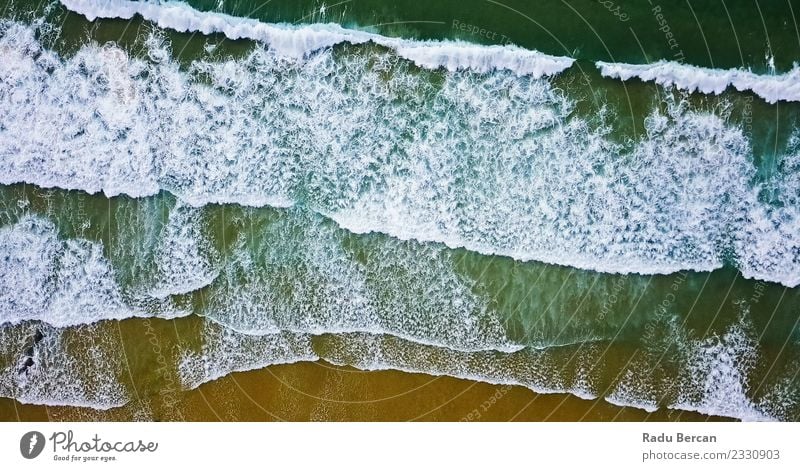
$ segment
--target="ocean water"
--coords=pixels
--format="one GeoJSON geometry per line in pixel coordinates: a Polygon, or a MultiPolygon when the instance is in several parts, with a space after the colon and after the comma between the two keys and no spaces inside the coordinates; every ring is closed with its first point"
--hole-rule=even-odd
{"type": "Polygon", "coordinates": [[[791,19],[793,5],[692,6],[678,2],[622,4],[610,9],[603,2],[468,5],[446,1],[421,9],[408,4],[273,2],[263,6],[244,2],[138,2],[123,0],[64,0],[51,3],[4,2],[0,22],[0,391],[0,417],[11,420],[46,411],[48,418],[193,420],[230,419],[647,420],[796,420],[800,414],[800,103],[800,34],[791,19]]]}

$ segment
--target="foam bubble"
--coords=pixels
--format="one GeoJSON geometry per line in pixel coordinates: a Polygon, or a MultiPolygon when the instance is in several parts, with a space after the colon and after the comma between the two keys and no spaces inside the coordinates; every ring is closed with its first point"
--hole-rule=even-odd
{"type": "Polygon", "coordinates": [[[583,396],[586,392],[583,386],[574,389],[570,381],[568,368],[564,365],[571,349],[554,348],[550,349],[527,349],[511,353],[504,353],[492,351],[476,352],[459,352],[448,349],[415,344],[398,338],[359,333],[334,336],[326,338],[324,359],[334,364],[355,366],[360,369],[370,371],[392,369],[406,372],[442,375],[494,384],[523,386],[538,393],[576,393],[583,396]]]}
{"type": "Polygon", "coordinates": [[[23,403],[57,406],[78,406],[104,410],[121,406],[129,400],[127,388],[118,380],[123,370],[120,352],[122,347],[116,336],[106,328],[109,324],[88,326],[72,329],[59,329],[38,323],[27,323],[15,326],[4,325],[0,332],[0,395],[13,398],[23,403]]]}
{"type": "MultiPolygon", "coordinates": [[[[631,407],[650,412],[658,410],[669,398],[675,394],[674,374],[672,358],[676,349],[679,357],[683,351],[682,344],[675,338],[680,336],[678,332],[673,331],[674,335],[664,336],[664,342],[657,342],[658,346],[645,345],[645,349],[632,356],[622,370],[618,372],[618,381],[609,389],[604,398],[607,402],[620,407],[631,407]],[[668,355],[664,348],[673,349],[668,355]]],[[[670,319],[672,329],[676,326],[674,319],[670,319]]]]}
{"type": "Polygon", "coordinates": [[[752,205],[743,217],[748,229],[736,242],[736,252],[739,256],[739,263],[743,275],[748,278],[763,279],[770,279],[776,274],[780,274],[778,281],[787,286],[794,287],[800,285],[800,271],[797,267],[797,263],[800,258],[800,133],[795,132],[790,139],[787,152],[778,158],[778,169],[764,187],[759,190],[765,195],[758,195],[772,202],[767,205],[752,205]]]}
{"type": "Polygon", "coordinates": [[[651,390],[646,392],[633,386],[638,383],[632,370],[627,370],[614,390],[603,398],[609,403],[621,407],[631,407],[643,410],[649,413],[655,412],[659,407],[659,403],[652,397],[658,397],[658,392],[651,390]]]}
{"type": "Polygon", "coordinates": [[[160,234],[154,256],[157,266],[155,276],[155,284],[148,294],[156,298],[162,298],[173,295],[189,293],[211,284],[218,275],[215,260],[218,256],[203,230],[201,211],[178,202],[170,212],[168,222],[160,234]]]}
{"type": "Polygon", "coordinates": [[[263,368],[270,365],[292,363],[303,361],[314,361],[318,359],[311,346],[309,335],[286,332],[256,336],[242,334],[230,329],[226,329],[215,322],[204,322],[202,337],[202,346],[199,351],[188,349],[182,352],[178,367],[178,374],[182,383],[186,388],[195,388],[204,383],[238,371],[246,371],[263,368]]]}
{"type": "MultiPolygon", "coordinates": [[[[433,69],[443,67],[451,71],[467,69],[482,73],[505,69],[517,74],[538,77],[557,74],[570,67],[575,60],[564,57],[556,57],[512,46],[482,46],[456,41],[414,41],[387,37],[376,34],[347,29],[335,24],[317,24],[300,26],[284,24],[267,24],[251,19],[231,16],[213,12],[201,12],[182,2],[143,2],[120,0],[60,0],[64,6],[87,17],[91,21],[97,18],[116,18],[129,19],[137,14],[163,27],[183,32],[222,33],[232,39],[244,38],[264,42],[273,50],[290,57],[303,57],[312,52],[344,42],[355,44],[371,42],[394,49],[399,55],[412,61],[419,66],[433,69]]],[[[683,90],[696,91],[707,94],[719,94],[729,87],[742,91],[751,91],[771,103],[782,101],[800,101],[800,69],[796,66],[789,72],[778,75],[760,75],[744,69],[721,70],[662,60],[651,64],[629,64],[598,61],[596,65],[603,76],[626,80],[635,77],[645,81],[652,81],[663,86],[675,86],[683,90]]]]}
{"type": "Polygon", "coordinates": [[[79,239],[63,241],[58,239],[54,225],[42,219],[29,216],[12,225],[0,228],[0,285],[0,322],[18,323],[24,320],[42,320],[54,326],[64,326],[94,322],[101,319],[118,319],[134,316],[135,312],[126,306],[114,281],[112,269],[103,256],[101,244],[79,239]]]}
{"type": "Polygon", "coordinates": [[[456,274],[450,253],[437,246],[392,240],[355,249],[367,252],[360,260],[341,245],[345,233],[317,215],[293,211],[276,221],[266,224],[256,219],[242,223],[245,228],[226,264],[219,282],[209,288],[203,314],[230,328],[249,334],[275,333],[287,331],[317,334],[352,332],[386,333],[428,345],[439,345],[461,350],[493,350],[513,351],[523,347],[508,340],[499,315],[488,308],[488,300],[472,293],[470,281],[456,274]]]}
{"type": "MultiPolygon", "coordinates": [[[[84,239],[60,239],[54,224],[40,217],[24,216],[16,223],[0,228],[0,324],[7,323],[15,324],[24,321],[39,320],[56,327],[63,327],[96,322],[102,320],[135,317],[147,317],[152,314],[127,302],[116,280],[114,270],[104,255],[102,244],[84,239]]],[[[172,317],[186,314],[162,305],[156,314],[160,317],[172,317]]]]}
{"type": "Polygon", "coordinates": [[[671,408],[696,411],[706,414],[732,417],[747,421],[777,420],[764,412],[749,396],[748,375],[757,363],[758,347],[751,328],[743,316],[740,322],[729,327],[727,331],[720,335],[713,335],[693,343],[686,367],[682,372],[683,382],[679,389],[679,393],[671,408]]]}
{"type": "Polygon", "coordinates": [[[414,41],[387,37],[376,34],[344,28],[335,24],[319,24],[298,26],[286,24],[266,24],[253,19],[236,17],[213,12],[201,12],[182,2],[162,2],[156,3],[120,0],[61,0],[62,4],[70,10],[82,14],[92,21],[98,18],[113,18],[130,19],[136,14],[163,27],[182,32],[199,32],[203,34],[221,33],[231,39],[249,39],[265,43],[272,50],[289,57],[302,58],[316,51],[342,43],[359,44],[370,42],[393,49],[401,56],[412,61],[419,66],[434,69],[441,67],[451,71],[469,69],[482,74],[496,70],[509,70],[518,75],[530,75],[536,77],[556,74],[570,67],[574,61],[568,58],[551,56],[513,46],[482,46],[456,41],[414,41]]]}
{"type": "Polygon", "coordinates": [[[779,101],[800,101],[800,68],[796,64],[791,71],[777,75],[759,75],[747,70],[738,69],[720,70],[661,60],[651,64],[634,64],[612,63],[598,61],[596,65],[603,76],[623,80],[637,78],[643,81],[651,81],[666,87],[674,86],[682,90],[719,95],[731,86],[739,91],[751,91],[769,103],[775,103],[779,101]]]}
{"type": "MultiPolygon", "coordinates": [[[[166,188],[194,207],[210,203],[289,206],[298,201],[355,233],[379,231],[401,239],[442,242],[451,247],[606,272],[660,274],[682,270],[711,271],[730,257],[745,275],[796,287],[800,280],[796,208],[781,210],[759,198],[750,142],[725,114],[693,110],[675,97],[653,110],[645,121],[646,133],[640,141],[621,146],[612,140],[602,114],[592,119],[575,114],[576,103],[549,81],[500,72],[480,75],[464,72],[420,72],[391,52],[366,50],[337,55],[326,49],[303,59],[288,58],[257,46],[246,59],[193,62],[188,72],[180,71],[160,42],[148,41],[152,62],[128,57],[113,46],[86,45],[65,62],[41,51],[29,28],[15,23],[4,26],[0,46],[10,51],[0,70],[8,79],[0,83],[0,149],[0,183],[20,182],[144,197],[166,188]]],[[[795,180],[799,169],[785,165],[780,178],[795,180]]]]}
{"type": "Polygon", "coordinates": [[[636,407],[651,412],[661,407],[744,420],[769,420],[786,419],[790,417],[790,405],[775,415],[766,411],[779,409],[770,406],[770,401],[756,400],[749,385],[749,378],[757,364],[760,353],[759,346],[745,310],[740,314],[740,318],[724,328],[721,333],[713,329],[699,337],[685,327],[676,315],[662,320],[660,324],[650,324],[654,327],[645,337],[643,348],[636,353],[620,373],[620,379],[605,399],[615,405],[636,407]]]}
{"type": "Polygon", "coordinates": [[[675,349],[670,355],[655,348],[648,362],[642,356],[632,357],[621,372],[603,359],[608,349],[603,343],[536,349],[532,348],[508,353],[494,351],[462,352],[440,347],[420,344],[392,336],[363,333],[333,334],[314,338],[300,334],[284,332],[262,335],[242,334],[211,322],[206,327],[208,345],[201,352],[187,353],[180,369],[188,388],[236,371],[260,368],[267,365],[321,358],[336,365],[351,366],[367,371],[392,370],[446,376],[495,384],[523,386],[537,393],[568,393],[584,399],[593,399],[604,393],[606,402],[623,407],[633,407],[652,412],[665,405],[673,409],[747,420],[774,420],[778,417],[789,418],[796,403],[784,397],[774,404],[769,400],[774,395],[793,388],[791,375],[786,376],[758,402],[750,398],[745,377],[753,364],[755,352],[751,335],[744,332],[743,324],[732,325],[722,337],[713,334],[701,339],[690,339],[684,334],[664,341],[675,349]],[[786,415],[774,416],[766,413],[767,408],[786,415]],[[605,378],[617,378],[610,384],[605,378]]]}

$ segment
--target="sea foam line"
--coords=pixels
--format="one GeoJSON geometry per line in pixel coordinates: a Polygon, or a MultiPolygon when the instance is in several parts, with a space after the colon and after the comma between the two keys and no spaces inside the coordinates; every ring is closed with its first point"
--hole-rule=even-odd
{"type": "MultiPolygon", "coordinates": [[[[335,23],[300,25],[264,23],[254,19],[238,17],[220,13],[199,11],[182,2],[149,3],[124,0],[60,0],[65,7],[93,21],[97,18],[111,18],[130,19],[137,14],[161,27],[182,32],[198,32],[204,34],[222,33],[230,39],[248,39],[263,42],[279,54],[299,59],[315,51],[342,43],[359,44],[370,42],[392,49],[399,55],[424,68],[433,69],[443,67],[449,71],[468,69],[481,74],[497,70],[509,70],[519,76],[528,75],[536,78],[558,74],[572,66],[575,60],[571,58],[553,56],[515,46],[481,45],[458,41],[423,41],[388,37],[373,33],[345,28],[335,23]]],[[[769,103],[781,101],[800,101],[800,68],[796,66],[789,72],[777,75],[760,75],[744,69],[721,70],[662,60],[651,64],[629,64],[598,61],[595,65],[603,76],[623,80],[634,78],[693,92],[718,95],[731,86],[740,91],[751,91],[769,103]]]]}
{"type": "Polygon", "coordinates": [[[796,63],[791,71],[776,75],[759,75],[748,70],[738,69],[721,70],[701,67],[662,60],[651,64],[634,64],[612,63],[599,61],[595,63],[603,76],[625,81],[635,77],[643,81],[651,81],[665,87],[674,86],[682,90],[719,95],[731,86],[741,92],[750,91],[772,104],[781,101],[800,101],[800,69],[796,63]]]}
{"type": "MultiPolygon", "coordinates": [[[[780,207],[759,201],[753,182],[752,148],[746,135],[723,116],[689,110],[672,102],[665,113],[657,109],[645,119],[648,137],[629,149],[620,148],[587,120],[569,118],[574,103],[545,80],[522,80],[510,74],[448,74],[439,91],[424,97],[424,108],[402,99],[357,55],[336,58],[337,74],[356,90],[326,79],[334,62],[329,50],[311,60],[281,61],[274,52],[257,47],[248,58],[221,62],[195,61],[190,72],[180,71],[169,59],[155,64],[130,58],[116,46],[85,45],[69,60],[43,50],[30,27],[10,23],[0,30],[0,76],[0,184],[26,182],[41,186],[142,197],[168,190],[192,206],[223,202],[262,207],[278,201],[290,207],[299,191],[312,197],[307,206],[354,233],[380,232],[396,238],[441,243],[478,252],[603,272],[654,274],[684,270],[711,271],[724,265],[719,246],[730,245],[743,276],[778,282],[790,287],[800,284],[796,179],[800,172],[800,143],[781,159],[783,168],[768,184],[780,189],[780,207]],[[276,75],[289,70],[291,79],[275,80],[276,75]],[[196,79],[200,73],[212,80],[210,85],[196,79]],[[469,149],[469,161],[459,149],[469,149]]],[[[425,77],[404,71],[405,63],[394,77],[401,91],[424,89],[425,77]]],[[[150,54],[169,55],[168,49],[152,44],[150,54]]]]}
{"type": "Polygon", "coordinates": [[[137,14],[161,27],[183,32],[198,32],[205,34],[221,33],[230,39],[248,39],[263,42],[277,53],[294,58],[301,58],[317,50],[328,48],[341,43],[360,44],[371,42],[395,50],[397,54],[424,68],[435,69],[443,67],[450,71],[469,69],[480,74],[498,70],[510,70],[519,76],[528,75],[536,78],[560,73],[572,65],[575,59],[552,56],[514,46],[493,46],[477,45],[459,41],[419,41],[387,37],[382,35],[344,28],[336,24],[317,24],[297,26],[286,24],[267,24],[254,19],[237,17],[219,13],[199,11],[182,2],[150,3],[121,0],[60,0],[65,7],[84,16],[92,22],[97,18],[111,18],[130,19],[137,14]]]}

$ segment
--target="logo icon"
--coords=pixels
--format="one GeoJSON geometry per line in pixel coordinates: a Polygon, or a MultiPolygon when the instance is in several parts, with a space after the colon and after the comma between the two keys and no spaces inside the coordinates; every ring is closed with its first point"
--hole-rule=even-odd
{"type": "Polygon", "coordinates": [[[23,457],[27,459],[34,459],[43,451],[45,444],[45,438],[43,434],[37,431],[31,431],[24,434],[20,441],[20,451],[23,457]]]}

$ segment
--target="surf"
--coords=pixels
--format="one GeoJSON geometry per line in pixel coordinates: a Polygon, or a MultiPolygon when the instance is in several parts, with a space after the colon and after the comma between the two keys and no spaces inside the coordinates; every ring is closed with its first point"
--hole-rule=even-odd
{"type": "Polygon", "coordinates": [[[796,64],[791,71],[773,75],[759,75],[748,70],[736,69],[723,70],[700,67],[676,62],[660,61],[650,64],[630,64],[599,62],[595,63],[603,76],[625,81],[635,79],[654,82],[665,87],[673,87],[691,92],[719,95],[729,88],[742,92],[748,91],[772,104],[782,101],[800,101],[800,69],[796,64]]]}
{"type": "Polygon", "coordinates": [[[312,53],[341,43],[362,44],[369,42],[392,49],[400,56],[410,60],[420,67],[435,69],[441,67],[451,71],[468,69],[480,73],[488,73],[497,70],[508,70],[518,75],[527,75],[538,77],[557,74],[570,67],[574,61],[570,58],[549,56],[541,53],[512,46],[483,46],[457,41],[416,41],[392,38],[373,33],[344,28],[336,24],[317,24],[296,26],[287,24],[266,24],[253,19],[237,17],[213,12],[201,12],[182,2],[153,3],[121,0],[62,0],[62,4],[72,11],[82,14],[90,21],[100,18],[131,19],[135,14],[160,26],[181,32],[199,32],[203,34],[221,33],[230,39],[247,39],[261,42],[280,55],[295,58],[306,57],[312,53]]]}
{"type": "MultiPolygon", "coordinates": [[[[401,39],[343,27],[335,23],[294,25],[265,23],[254,19],[198,10],[185,3],[172,1],[158,2],[119,0],[61,0],[62,4],[70,10],[83,15],[90,21],[100,18],[130,19],[137,15],[162,27],[181,32],[196,32],[206,35],[221,33],[231,40],[246,39],[261,42],[277,53],[291,58],[302,58],[320,50],[344,43],[355,44],[373,43],[392,49],[400,56],[413,62],[418,66],[430,69],[444,68],[449,71],[468,70],[479,73],[507,70],[519,75],[527,75],[537,78],[556,75],[573,66],[576,59],[563,56],[553,56],[511,45],[482,45],[450,40],[433,41],[401,39]]],[[[603,76],[624,80],[635,78],[645,81],[651,81],[666,87],[674,86],[682,90],[718,95],[730,87],[740,91],[750,91],[770,103],[782,101],[800,101],[800,71],[796,65],[789,71],[782,74],[757,74],[745,69],[731,69],[723,70],[695,66],[675,61],[661,60],[650,64],[630,64],[599,61],[594,64],[603,76]]]]}
{"type": "Polygon", "coordinates": [[[669,98],[646,116],[644,137],[625,146],[612,139],[608,115],[580,116],[573,111],[579,103],[549,81],[506,73],[436,72],[416,73],[412,64],[388,50],[337,55],[326,49],[304,59],[288,59],[258,46],[244,59],[196,61],[184,72],[169,57],[168,47],[155,35],[147,39],[150,60],[136,59],[114,45],[85,45],[71,58],[62,58],[41,46],[30,27],[7,21],[0,42],[6,58],[0,68],[5,77],[0,94],[3,130],[0,134],[0,181],[143,197],[167,190],[195,208],[210,204],[286,207],[301,204],[355,233],[381,232],[403,240],[429,241],[479,252],[609,273],[667,274],[682,270],[713,271],[732,261],[746,277],[778,282],[790,287],[800,285],[797,206],[789,204],[798,153],[792,145],[780,159],[780,170],[763,183],[757,182],[752,147],[741,127],[729,122],[723,107],[719,113],[693,110],[680,96],[669,98]],[[788,188],[774,201],[763,201],[758,194],[769,188],[788,188]]]}

